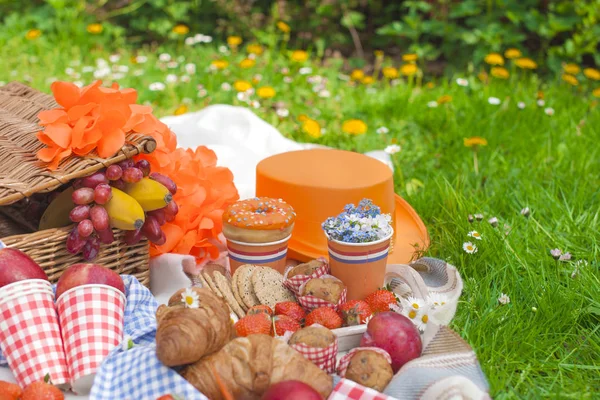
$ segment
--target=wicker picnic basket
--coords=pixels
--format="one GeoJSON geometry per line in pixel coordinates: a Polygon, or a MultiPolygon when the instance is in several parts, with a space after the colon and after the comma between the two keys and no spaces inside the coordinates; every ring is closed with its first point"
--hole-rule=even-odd
{"type": "MultiPolygon", "coordinates": [[[[51,282],[56,282],[66,268],[75,263],[84,261],[80,255],[73,255],[67,252],[65,242],[73,226],[37,231],[37,224],[32,224],[27,213],[19,212],[19,202],[28,200],[33,195],[51,192],[60,188],[75,179],[87,176],[103,168],[142,153],[151,153],[156,147],[156,142],[152,137],[136,134],[127,135],[127,144],[114,156],[108,159],[99,158],[94,152],[84,158],[72,157],[64,161],[56,171],[50,171],[36,158],[36,154],[43,146],[35,136],[40,130],[37,116],[40,111],[58,107],[52,96],[40,92],[20,83],[12,82],[0,88],[0,240],[8,247],[16,248],[28,254],[45,270],[51,282]]],[[[102,245],[99,255],[92,262],[103,265],[121,274],[129,274],[134,276],[144,285],[149,286],[149,258],[148,241],[144,239],[134,246],[126,245],[122,240],[123,232],[114,228],[115,241],[109,245],[102,245]]]]}

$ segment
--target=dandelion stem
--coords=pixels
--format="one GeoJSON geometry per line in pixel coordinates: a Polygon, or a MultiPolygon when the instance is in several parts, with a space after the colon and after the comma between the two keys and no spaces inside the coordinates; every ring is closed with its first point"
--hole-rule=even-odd
{"type": "Polygon", "coordinates": [[[477,155],[477,151],[474,147],[473,155],[473,159],[475,174],[477,175],[479,174],[478,161],[477,155]]]}

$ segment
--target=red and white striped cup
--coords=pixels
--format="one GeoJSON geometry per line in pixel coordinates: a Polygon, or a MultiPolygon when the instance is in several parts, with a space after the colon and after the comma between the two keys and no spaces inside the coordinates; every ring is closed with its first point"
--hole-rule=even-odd
{"type": "Polygon", "coordinates": [[[283,275],[285,269],[288,246],[288,242],[291,236],[278,241],[265,243],[248,243],[227,239],[227,246],[231,272],[232,274],[239,267],[246,264],[271,267],[279,272],[283,275]]]}
{"type": "Polygon", "coordinates": [[[24,387],[36,381],[44,380],[47,374],[53,383],[58,386],[69,384],[69,374],[61,336],[59,323],[54,303],[54,295],[50,282],[42,280],[24,280],[0,288],[0,346],[19,386],[24,387]]]}
{"type": "Polygon", "coordinates": [[[89,284],[72,288],[61,295],[58,299],[56,304],[60,322],[65,350],[73,391],[78,394],[87,394],[91,389],[97,369],[110,352],[122,342],[124,329],[124,313],[126,301],[125,295],[119,290],[111,286],[96,284],[89,284]]]}

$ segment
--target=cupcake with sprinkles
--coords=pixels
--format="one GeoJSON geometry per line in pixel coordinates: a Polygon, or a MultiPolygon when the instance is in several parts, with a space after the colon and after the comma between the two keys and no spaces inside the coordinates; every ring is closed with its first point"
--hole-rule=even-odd
{"type": "Polygon", "coordinates": [[[257,197],[239,201],[229,206],[223,214],[223,233],[227,240],[230,263],[233,272],[239,265],[247,264],[271,266],[277,269],[283,269],[287,252],[287,242],[292,232],[296,216],[292,207],[283,200],[264,197],[257,197]]]}

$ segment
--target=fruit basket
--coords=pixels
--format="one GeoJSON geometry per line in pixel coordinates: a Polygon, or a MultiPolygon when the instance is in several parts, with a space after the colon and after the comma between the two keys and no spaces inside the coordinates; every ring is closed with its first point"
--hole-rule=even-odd
{"type": "MultiPolygon", "coordinates": [[[[112,157],[104,159],[93,153],[85,157],[71,157],[64,161],[56,171],[49,171],[36,157],[36,152],[45,146],[35,137],[41,129],[38,123],[38,112],[58,107],[53,97],[16,82],[0,87],[0,164],[0,239],[5,246],[17,248],[32,257],[46,272],[51,282],[56,282],[67,267],[84,259],[80,255],[72,255],[67,251],[65,243],[72,226],[37,231],[37,223],[32,223],[33,208],[36,208],[36,196],[43,197],[66,186],[75,179],[88,176],[104,168],[143,153],[151,153],[157,147],[153,137],[137,134],[131,134],[127,136],[125,145],[112,157]]],[[[126,245],[123,241],[123,231],[113,228],[115,240],[110,244],[101,246],[99,253],[93,262],[104,265],[120,274],[134,275],[143,285],[149,286],[149,257],[148,242],[145,238],[134,245],[126,245]]]]}

